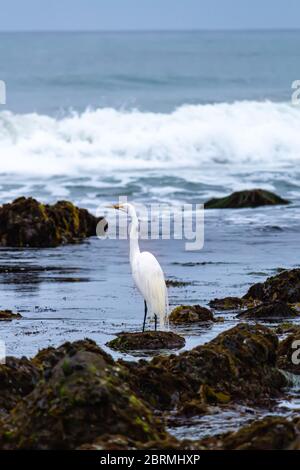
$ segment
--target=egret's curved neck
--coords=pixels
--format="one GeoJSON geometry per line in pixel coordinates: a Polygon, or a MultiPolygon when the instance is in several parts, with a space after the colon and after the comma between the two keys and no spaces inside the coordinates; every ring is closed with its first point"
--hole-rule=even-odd
{"type": "Polygon", "coordinates": [[[133,258],[138,254],[140,253],[139,243],[138,239],[139,233],[139,222],[137,217],[135,213],[131,213],[133,214],[130,214],[131,218],[131,225],[129,230],[130,248],[130,262],[132,262],[133,258]]]}

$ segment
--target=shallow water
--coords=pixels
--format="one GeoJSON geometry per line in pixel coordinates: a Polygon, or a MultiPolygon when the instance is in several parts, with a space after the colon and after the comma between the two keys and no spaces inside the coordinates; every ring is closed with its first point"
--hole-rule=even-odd
{"type": "Polygon", "coordinates": [[[263,419],[269,416],[279,416],[291,419],[298,413],[300,408],[299,403],[299,396],[298,398],[287,400],[277,403],[272,403],[273,407],[265,408],[259,408],[247,407],[238,405],[234,407],[227,406],[223,408],[219,407],[212,408],[211,412],[202,416],[179,420],[177,417],[175,424],[170,423],[168,428],[169,432],[179,439],[199,439],[213,436],[229,432],[233,432],[244,426],[251,424],[251,422],[263,419]]]}

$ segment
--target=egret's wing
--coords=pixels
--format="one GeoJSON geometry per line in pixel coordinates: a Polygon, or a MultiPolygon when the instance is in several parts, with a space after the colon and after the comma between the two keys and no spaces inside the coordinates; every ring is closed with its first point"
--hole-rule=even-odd
{"type": "Polygon", "coordinates": [[[163,271],[156,258],[150,252],[142,252],[137,255],[132,266],[133,277],[137,286],[147,303],[152,314],[158,314],[160,321],[160,326],[163,327],[166,323],[168,299],[166,285],[163,271]]]}

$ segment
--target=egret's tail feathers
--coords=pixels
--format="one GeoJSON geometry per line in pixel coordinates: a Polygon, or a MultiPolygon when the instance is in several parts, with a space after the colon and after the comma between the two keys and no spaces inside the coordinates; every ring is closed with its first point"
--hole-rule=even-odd
{"type": "Polygon", "coordinates": [[[146,301],[151,317],[156,315],[159,321],[159,329],[166,329],[168,322],[168,294],[164,274],[156,258],[150,252],[142,252],[140,255],[133,259],[132,264],[133,276],[136,284],[142,295],[146,301]]]}
{"type": "Polygon", "coordinates": [[[160,330],[165,330],[169,328],[168,315],[169,310],[169,306],[167,288],[162,288],[162,286],[157,286],[155,294],[155,300],[153,303],[152,308],[153,314],[156,314],[159,318],[159,324],[160,330]]]}

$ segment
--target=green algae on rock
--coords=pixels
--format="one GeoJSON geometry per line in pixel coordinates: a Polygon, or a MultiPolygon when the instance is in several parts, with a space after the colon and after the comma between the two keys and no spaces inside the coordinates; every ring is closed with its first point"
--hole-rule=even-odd
{"type": "Polygon", "coordinates": [[[238,297],[224,297],[226,298],[219,299],[217,298],[209,302],[209,306],[215,310],[224,311],[238,310],[246,306],[247,302],[244,300],[238,297]]]}
{"type": "Polygon", "coordinates": [[[261,420],[253,422],[248,426],[246,426],[226,438],[224,444],[224,449],[247,450],[275,450],[286,449],[294,440],[296,436],[295,426],[291,422],[284,418],[280,417],[268,417],[261,420]]]}
{"type": "Polygon", "coordinates": [[[299,325],[289,322],[283,322],[273,328],[277,335],[284,335],[291,334],[300,333],[300,325],[298,324],[299,325]]]}
{"type": "Polygon", "coordinates": [[[39,369],[29,360],[25,358],[17,358],[8,356],[6,359],[5,364],[0,364],[0,411],[9,411],[24,397],[32,391],[40,379],[41,375],[39,369]]]}
{"type": "MultiPolygon", "coordinates": [[[[236,297],[226,297],[222,299],[215,299],[209,302],[209,306],[214,309],[219,310],[239,310],[243,308],[257,308],[257,313],[259,310],[259,306],[263,303],[267,304],[277,302],[281,302],[296,307],[300,302],[300,269],[294,269],[290,270],[283,270],[277,275],[267,278],[265,282],[255,284],[250,287],[247,292],[242,298],[236,297]]],[[[294,310],[294,315],[290,316],[296,316],[298,311],[294,310]]],[[[287,307],[284,311],[288,312],[287,307]]]]}
{"type": "MultiPolygon", "coordinates": [[[[7,449],[73,449],[85,443],[94,441],[97,437],[105,434],[120,435],[126,436],[136,442],[160,441],[168,436],[161,421],[155,416],[149,406],[141,397],[137,396],[125,380],[126,372],[122,366],[111,361],[106,353],[96,346],[91,350],[91,342],[87,343],[87,349],[84,348],[84,341],[77,347],[73,345],[70,350],[67,344],[66,353],[48,372],[47,376],[37,384],[32,392],[24,397],[4,420],[0,433],[0,448],[7,449]]],[[[47,363],[46,352],[42,359],[43,363],[47,363]]]]}
{"type": "Polygon", "coordinates": [[[91,236],[96,235],[96,228],[97,224],[101,218],[97,218],[84,209],[79,208],[67,201],[59,201],[53,205],[43,204],[32,198],[21,197],[11,202],[0,207],[0,246],[11,247],[55,247],[62,244],[78,242],[84,238],[91,236]]]}
{"type": "Polygon", "coordinates": [[[282,198],[271,192],[265,190],[259,189],[253,189],[251,190],[246,190],[232,193],[231,195],[221,198],[214,198],[208,201],[204,205],[204,209],[215,209],[238,208],[253,208],[262,206],[273,205],[286,205],[290,203],[290,202],[282,198]]]}
{"type": "Polygon", "coordinates": [[[292,304],[300,303],[300,269],[293,269],[291,270],[285,270],[274,276],[267,278],[265,282],[255,284],[249,288],[248,292],[244,297],[244,299],[255,299],[264,302],[270,302],[276,300],[292,304]]]}
{"type": "Polygon", "coordinates": [[[19,319],[22,318],[22,315],[18,313],[14,313],[10,310],[0,310],[0,321],[10,321],[15,319],[19,319]]]}
{"type": "Polygon", "coordinates": [[[199,391],[200,396],[203,403],[212,404],[226,404],[230,402],[231,398],[229,394],[222,392],[216,392],[212,387],[207,385],[208,384],[202,384],[199,391]]]}
{"type": "Polygon", "coordinates": [[[279,416],[270,416],[260,420],[254,421],[238,430],[238,431],[229,433],[223,436],[213,437],[200,441],[206,448],[228,450],[286,450],[292,445],[296,438],[298,432],[295,423],[279,416]]]}
{"type": "Polygon", "coordinates": [[[278,368],[297,375],[300,375],[300,328],[298,325],[298,331],[288,335],[288,336],[279,343],[277,363],[278,368]]]}
{"type": "Polygon", "coordinates": [[[131,333],[122,332],[117,334],[118,337],[107,343],[107,346],[113,349],[121,351],[142,350],[174,349],[178,349],[183,347],[185,345],[185,341],[183,337],[179,335],[169,331],[146,331],[142,333],[137,332],[131,333]]]}
{"type": "Polygon", "coordinates": [[[237,315],[238,318],[249,319],[271,319],[286,318],[299,317],[294,309],[285,303],[280,301],[276,301],[274,302],[264,303],[257,306],[244,311],[237,315]]]}
{"type": "Polygon", "coordinates": [[[204,449],[206,444],[201,441],[191,442],[177,440],[166,431],[164,420],[168,411],[177,411],[180,416],[192,416],[207,413],[212,405],[226,406],[232,402],[259,405],[274,397],[279,397],[288,380],[276,367],[278,341],[276,335],[269,329],[261,325],[240,324],[221,334],[208,343],[177,355],[159,355],[149,361],[141,360],[137,363],[121,360],[115,361],[92,340],[83,340],[72,343],[68,342],[57,348],[50,347],[39,352],[32,360],[11,358],[7,364],[0,367],[0,394],[6,407],[0,418],[0,449],[166,449],[204,449]]]}
{"type": "Polygon", "coordinates": [[[122,362],[129,370],[128,379],[132,381],[132,385],[153,407],[161,409],[175,409],[192,400],[197,400],[202,404],[204,398],[200,396],[199,391],[202,385],[209,387],[210,396],[225,398],[225,402],[234,400],[243,403],[263,403],[265,399],[281,396],[283,388],[288,384],[285,376],[276,367],[276,356],[278,344],[277,336],[270,329],[260,325],[239,324],[235,327],[218,335],[213,341],[177,355],[155,357],[149,362],[142,361],[136,364],[122,362]]]}
{"type": "Polygon", "coordinates": [[[50,347],[40,350],[37,354],[31,361],[35,366],[42,370],[45,377],[48,377],[51,372],[52,368],[61,360],[67,355],[71,356],[80,351],[87,351],[101,356],[107,364],[113,365],[114,362],[111,356],[102,349],[92,340],[88,339],[84,339],[73,342],[67,342],[56,348],[54,347],[50,347]]]}
{"type": "Polygon", "coordinates": [[[208,309],[199,305],[182,305],[175,307],[172,311],[169,316],[169,320],[171,323],[178,324],[205,323],[211,323],[215,321],[212,312],[208,309]]]}

